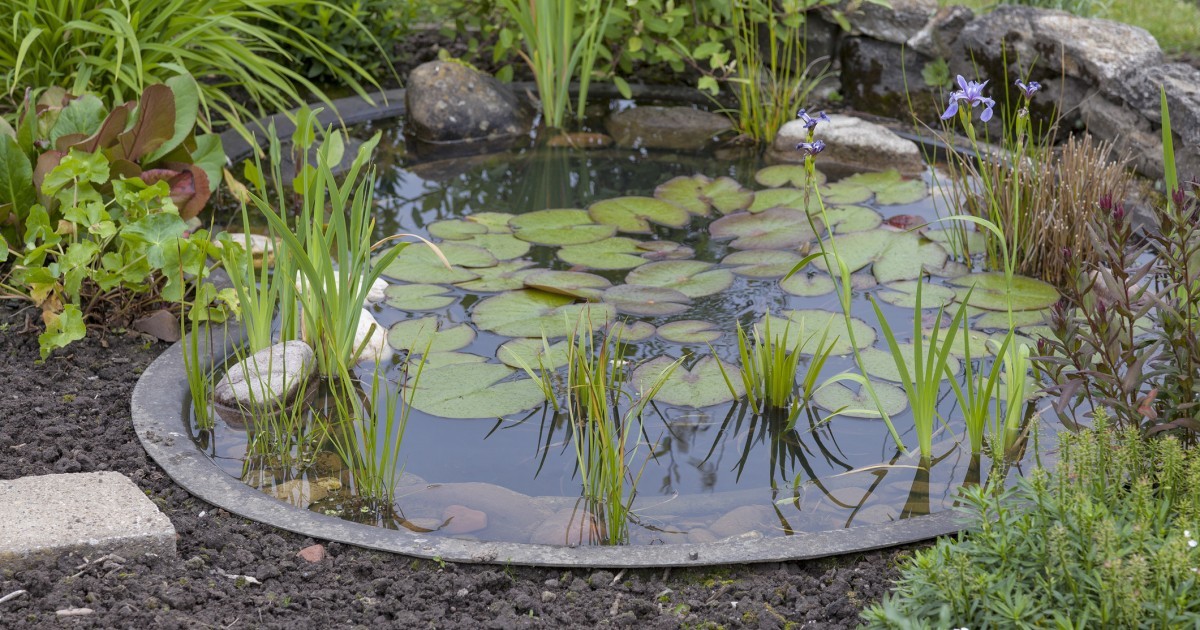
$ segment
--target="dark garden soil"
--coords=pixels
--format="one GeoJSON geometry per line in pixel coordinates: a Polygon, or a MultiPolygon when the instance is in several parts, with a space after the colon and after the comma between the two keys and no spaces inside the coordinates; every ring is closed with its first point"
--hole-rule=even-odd
{"type": "Polygon", "coordinates": [[[38,350],[34,310],[19,312],[11,302],[0,304],[0,480],[45,474],[114,470],[131,478],[171,520],[178,533],[178,558],[132,558],[87,564],[83,556],[66,556],[39,568],[15,572],[0,566],[0,597],[23,588],[29,593],[0,604],[0,628],[61,627],[141,628],[276,628],[366,626],[461,628],[590,627],[605,624],[642,628],[709,627],[783,628],[793,623],[825,628],[855,627],[859,610],[885,593],[902,549],[818,561],[686,570],[593,571],[443,564],[328,543],[324,560],[311,564],[296,553],[320,542],[245,520],[194,498],[170,480],[145,454],[131,426],[130,395],[141,371],[167,346],[133,334],[93,335],[37,364],[38,350]],[[56,610],[87,607],[96,611],[88,616],[56,618],[56,610]],[[251,576],[259,584],[232,576],[251,576]]]}

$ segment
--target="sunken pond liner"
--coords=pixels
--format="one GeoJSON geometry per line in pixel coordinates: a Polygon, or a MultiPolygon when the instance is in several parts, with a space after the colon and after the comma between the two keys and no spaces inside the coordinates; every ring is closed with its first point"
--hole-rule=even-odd
{"type": "MultiPolygon", "coordinates": [[[[965,523],[963,515],[952,509],[885,523],[816,532],[799,532],[783,537],[736,538],[707,543],[676,543],[664,545],[585,546],[574,547],[506,542],[487,542],[426,535],[402,529],[395,530],[353,522],[304,509],[271,497],[227,474],[199,450],[191,435],[189,413],[191,398],[184,370],[184,340],[170,347],[145,370],[135,386],[130,406],[135,431],[148,454],[171,478],[191,494],[215,506],[245,518],[319,540],[337,542],[419,558],[468,563],[483,563],[554,567],[639,568],[696,566],[804,560],[868,551],[931,539],[960,531],[965,523]]],[[[240,327],[228,326],[222,334],[213,334],[213,356],[201,359],[209,366],[222,364],[244,340],[240,327]]],[[[562,497],[564,503],[574,503],[579,497],[562,497]]],[[[703,495],[707,499],[734,492],[703,495]]]]}

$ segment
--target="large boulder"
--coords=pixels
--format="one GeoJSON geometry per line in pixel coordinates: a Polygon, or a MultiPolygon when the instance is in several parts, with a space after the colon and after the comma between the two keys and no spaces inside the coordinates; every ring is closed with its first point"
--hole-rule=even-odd
{"type": "Polygon", "coordinates": [[[255,353],[231,367],[213,388],[212,396],[218,404],[232,408],[258,408],[276,406],[292,399],[300,388],[312,375],[315,365],[313,349],[303,342],[294,340],[276,344],[255,353]]]}
{"type": "MultiPolygon", "coordinates": [[[[905,175],[917,175],[924,171],[925,166],[920,149],[914,142],[900,137],[885,127],[854,117],[842,115],[830,115],[830,122],[821,122],[815,129],[815,137],[826,143],[826,148],[819,158],[820,164],[835,163],[858,170],[881,170],[895,169],[905,175]]],[[[802,121],[796,120],[782,126],[768,156],[773,160],[784,162],[803,162],[804,155],[795,149],[796,144],[807,139],[807,130],[802,121]]]]}
{"type": "Polygon", "coordinates": [[[532,122],[532,109],[506,86],[495,79],[463,64],[449,61],[432,61],[419,66],[410,73],[405,97],[409,131],[419,140],[438,143],[480,140],[492,140],[520,135],[528,132],[532,122]]]}
{"type": "Polygon", "coordinates": [[[953,5],[940,8],[919,31],[907,40],[906,45],[910,48],[926,56],[946,58],[951,55],[952,46],[957,40],[963,29],[968,24],[974,19],[975,15],[970,8],[960,5],[953,5]]]}
{"type": "Polygon", "coordinates": [[[859,3],[855,10],[847,12],[849,2],[842,2],[838,7],[845,15],[850,25],[850,35],[864,35],[880,41],[898,44],[904,44],[924,27],[938,9],[939,3],[935,0],[891,0],[888,6],[869,2],[859,3]]]}
{"type": "Polygon", "coordinates": [[[843,40],[841,48],[841,65],[842,93],[848,104],[858,110],[901,120],[910,120],[912,111],[916,111],[921,118],[928,120],[940,113],[940,101],[935,91],[927,86],[922,76],[922,68],[933,59],[914,51],[906,50],[902,45],[863,37],[848,37],[843,40]]]}
{"type": "Polygon", "coordinates": [[[616,113],[609,117],[606,124],[609,133],[621,147],[692,151],[704,149],[714,142],[719,136],[733,129],[728,117],[688,107],[645,106],[632,108],[616,113]]]}

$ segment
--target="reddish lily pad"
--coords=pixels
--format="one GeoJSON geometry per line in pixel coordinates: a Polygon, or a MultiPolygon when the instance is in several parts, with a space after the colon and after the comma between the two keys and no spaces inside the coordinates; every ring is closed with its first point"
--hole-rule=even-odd
{"type": "Polygon", "coordinates": [[[821,224],[819,219],[814,218],[811,226],[808,216],[803,212],[788,208],[776,207],[756,213],[741,212],[728,215],[710,224],[710,234],[717,239],[734,239],[730,246],[739,249],[776,249],[795,248],[812,241],[816,235],[813,231],[814,224],[820,230],[821,224]]]}
{"type": "Polygon", "coordinates": [[[695,257],[695,252],[693,248],[671,241],[656,240],[640,242],[638,248],[645,250],[642,256],[648,260],[654,261],[671,260],[687,260],[695,257]]]}
{"type": "Polygon", "coordinates": [[[626,278],[627,283],[640,285],[670,288],[678,291],[690,298],[695,298],[715,294],[725,290],[732,284],[733,276],[729,270],[717,269],[713,263],[694,261],[666,261],[649,263],[630,271],[626,278]]]}
{"type": "Polygon", "coordinates": [[[588,209],[588,213],[596,223],[614,226],[622,233],[651,233],[650,223],[679,228],[687,226],[691,216],[687,210],[666,201],[649,197],[640,197],[630,196],[610,199],[594,203],[588,209]]]}

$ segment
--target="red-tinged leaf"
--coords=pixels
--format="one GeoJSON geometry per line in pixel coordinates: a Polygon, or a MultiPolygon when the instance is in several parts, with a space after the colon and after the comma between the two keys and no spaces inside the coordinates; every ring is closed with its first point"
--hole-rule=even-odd
{"type": "Polygon", "coordinates": [[[143,171],[140,166],[128,160],[121,159],[110,162],[110,173],[112,179],[142,177],[143,171]]]}
{"type": "MultiPolygon", "coordinates": [[[[116,106],[109,114],[95,133],[91,136],[77,143],[73,147],[88,152],[94,152],[112,146],[128,125],[128,120],[133,108],[132,102],[116,106]]],[[[63,139],[60,138],[59,142],[61,146],[63,139]]],[[[60,146],[61,150],[67,149],[60,146]]]]}
{"type": "Polygon", "coordinates": [[[1158,414],[1153,406],[1158,393],[1158,387],[1152,389],[1148,395],[1140,400],[1137,411],[1144,417],[1152,421],[1158,420],[1158,414]]]}
{"type": "Polygon", "coordinates": [[[173,137],[175,129],[175,106],[174,95],[170,88],[162,84],[147,86],[139,101],[135,121],[131,128],[117,137],[117,146],[112,148],[110,158],[125,159],[136,162],[143,156],[157,149],[173,137]]]}
{"type": "Polygon", "coordinates": [[[211,189],[206,175],[203,170],[193,165],[172,163],[170,168],[145,170],[140,176],[148,186],[165,179],[170,187],[170,197],[177,207],[181,218],[187,220],[199,214],[211,196],[211,189]]]}
{"type": "Polygon", "coordinates": [[[42,185],[47,175],[59,164],[66,153],[61,151],[47,151],[39,156],[33,171],[33,178],[34,188],[36,192],[40,203],[49,208],[49,201],[42,192],[42,185]]]}
{"type": "Polygon", "coordinates": [[[910,214],[898,214],[885,219],[884,223],[890,227],[905,231],[922,226],[928,225],[928,221],[922,217],[910,214]]]}

